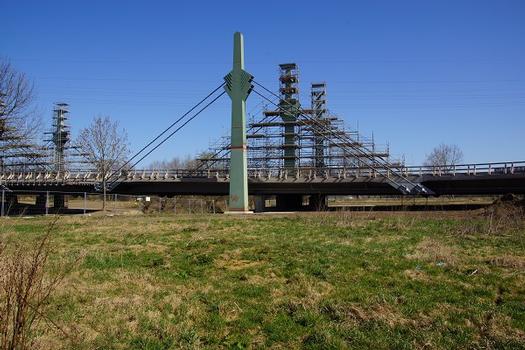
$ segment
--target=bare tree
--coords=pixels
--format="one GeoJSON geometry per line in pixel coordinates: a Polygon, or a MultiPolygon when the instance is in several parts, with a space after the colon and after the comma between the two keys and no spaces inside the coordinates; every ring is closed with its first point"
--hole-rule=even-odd
{"type": "Polygon", "coordinates": [[[189,164],[192,160],[189,155],[185,158],[177,157],[173,157],[170,161],[164,160],[160,161],[158,160],[151,162],[148,168],[157,170],[158,169],[187,169],[189,164]]]}
{"type": "Polygon", "coordinates": [[[0,148],[2,152],[0,155],[0,167],[6,157],[13,157],[13,154],[7,155],[6,151],[15,151],[19,149],[27,148],[41,130],[41,126],[40,119],[33,106],[34,98],[34,89],[33,85],[24,73],[18,72],[6,59],[0,58],[0,148]]]}
{"type": "Polygon", "coordinates": [[[430,154],[426,157],[425,165],[430,166],[439,166],[445,169],[450,169],[451,167],[460,163],[463,161],[463,153],[460,148],[456,145],[451,145],[441,144],[434,148],[430,154]]]}
{"type": "MultiPolygon", "coordinates": [[[[174,157],[168,161],[164,160],[160,161],[157,160],[150,163],[148,168],[153,170],[166,169],[192,169],[196,167],[199,163],[199,161],[189,155],[188,155],[183,158],[179,157],[174,157]]],[[[203,157],[202,153],[199,158],[203,157]]]]}
{"type": "Polygon", "coordinates": [[[6,59],[0,59],[0,91],[2,95],[2,100],[4,104],[3,115],[4,119],[7,120],[19,123],[28,118],[28,115],[32,113],[31,107],[34,97],[34,89],[33,85],[28,79],[25,74],[17,71],[14,68],[6,59]]]}
{"type": "Polygon", "coordinates": [[[89,161],[102,176],[103,196],[103,211],[106,207],[107,181],[112,172],[116,170],[125,163],[129,150],[126,131],[123,129],[119,129],[119,122],[111,120],[108,116],[99,116],[94,118],[91,124],[86,128],[82,129],[79,135],[77,143],[89,161]]]}

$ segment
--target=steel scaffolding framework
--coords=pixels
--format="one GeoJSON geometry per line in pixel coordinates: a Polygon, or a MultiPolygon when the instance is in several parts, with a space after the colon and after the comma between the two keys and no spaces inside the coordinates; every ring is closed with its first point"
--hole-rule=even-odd
{"type": "Polygon", "coordinates": [[[23,171],[35,169],[44,169],[46,165],[45,156],[42,148],[32,142],[30,137],[23,132],[18,126],[16,118],[9,116],[6,110],[7,107],[4,101],[5,96],[0,91],[0,172],[9,171],[23,171]]]}
{"type": "Polygon", "coordinates": [[[48,158],[48,164],[55,172],[62,172],[68,170],[74,170],[71,168],[79,167],[86,162],[81,152],[79,146],[73,144],[71,137],[71,133],[69,123],[69,105],[63,102],[55,103],[53,111],[52,126],[50,131],[44,133],[48,138],[43,140],[48,144],[44,147],[48,158]]]}
{"type": "MultiPolygon", "coordinates": [[[[247,132],[248,154],[248,167],[252,169],[296,169],[313,168],[318,170],[330,168],[359,167],[374,166],[377,159],[387,160],[393,166],[403,166],[403,162],[390,160],[389,146],[379,147],[372,138],[363,137],[358,131],[346,127],[342,119],[330,113],[327,104],[327,84],[323,82],[312,83],[310,87],[310,108],[303,108],[299,96],[299,71],[296,63],[279,64],[279,101],[275,102],[276,109],[264,108],[261,117],[249,121],[247,132]],[[362,148],[363,152],[355,152],[355,147],[362,148]]],[[[223,170],[228,168],[229,154],[229,137],[223,137],[199,158],[199,169],[223,170]]]]}
{"type": "Polygon", "coordinates": [[[52,124],[51,130],[44,133],[45,137],[44,142],[39,144],[35,142],[29,137],[24,134],[14,121],[4,114],[4,105],[0,96],[0,172],[41,171],[53,171],[58,173],[70,170],[81,170],[86,163],[82,153],[79,151],[79,147],[72,143],[70,128],[68,124],[69,112],[68,104],[60,102],[55,104],[53,111],[52,124]]]}

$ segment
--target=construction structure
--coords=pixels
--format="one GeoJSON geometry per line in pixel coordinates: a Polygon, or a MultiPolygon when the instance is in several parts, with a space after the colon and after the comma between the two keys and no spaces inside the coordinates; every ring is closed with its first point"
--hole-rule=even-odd
{"type": "Polygon", "coordinates": [[[11,171],[24,171],[36,169],[42,169],[46,164],[46,155],[41,147],[33,143],[31,135],[32,131],[27,128],[20,127],[20,121],[14,116],[10,115],[7,110],[9,107],[4,99],[6,96],[0,93],[0,172],[11,171]]]}
{"type": "MultiPolygon", "coordinates": [[[[262,112],[262,116],[249,122],[247,131],[248,169],[287,169],[291,171],[308,168],[314,170],[318,175],[330,168],[348,168],[374,166],[379,162],[387,161],[390,166],[401,167],[403,162],[391,159],[388,146],[380,147],[370,138],[363,137],[358,131],[347,128],[342,119],[330,113],[327,104],[327,84],[323,82],[311,83],[309,107],[305,108],[299,97],[299,71],[296,63],[279,64],[279,98],[273,107],[266,105],[262,112]]],[[[214,145],[199,159],[200,163],[199,169],[221,170],[228,169],[230,137],[223,137],[219,143],[214,145]]]]}
{"type": "Polygon", "coordinates": [[[68,123],[69,115],[69,108],[68,104],[62,102],[54,104],[51,130],[44,132],[45,137],[44,142],[39,144],[34,141],[34,137],[31,135],[33,131],[23,127],[19,127],[14,119],[9,117],[4,114],[4,110],[5,106],[0,101],[0,171],[16,172],[25,171],[48,171],[63,172],[67,170],[77,170],[83,166],[81,165],[86,163],[80,150],[72,141],[70,127],[68,123]]]}
{"type": "Polygon", "coordinates": [[[52,137],[44,141],[50,142],[53,146],[52,151],[54,170],[60,172],[65,170],[65,152],[71,137],[69,127],[67,122],[69,112],[67,103],[56,103],[54,109],[52,131],[44,133],[52,137]]]}
{"type": "Polygon", "coordinates": [[[71,130],[68,122],[69,118],[69,104],[62,102],[57,102],[53,109],[52,127],[50,131],[43,133],[48,137],[44,140],[46,144],[44,148],[47,152],[48,156],[48,160],[47,164],[50,168],[58,173],[68,170],[74,170],[70,168],[78,167],[85,162],[80,151],[78,146],[73,143],[71,139],[71,130]]]}

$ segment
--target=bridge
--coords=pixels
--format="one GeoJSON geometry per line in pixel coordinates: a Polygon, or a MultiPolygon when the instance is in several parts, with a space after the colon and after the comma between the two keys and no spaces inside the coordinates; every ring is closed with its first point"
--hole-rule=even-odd
{"type": "MultiPolygon", "coordinates": [[[[318,200],[330,195],[397,195],[401,194],[388,181],[389,175],[388,170],[360,168],[303,168],[292,171],[285,169],[258,169],[248,169],[248,193],[261,199],[270,196],[276,196],[279,209],[299,210],[301,206],[298,201],[304,196],[312,196],[318,200]]],[[[430,189],[434,195],[501,195],[509,193],[525,194],[525,161],[515,162],[464,164],[447,167],[431,166],[408,166],[397,169],[409,180],[430,189]]],[[[193,170],[185,169],[149,170],[122,171],[118,174],[119,184],[115,191],[122,194],[172,196],[179,195],[214,195],[223,196],[229,194],[230,175],[228,170],[193,170]]],[[[86,171],[75,172],[17,172],[0,174],[0,183],[19,193],[54,191],[65,193],[93,192],[96,186],[102,182],[101,173],[86,171]]]]}
{"type": "MultiPolygon", "coordinates": [[[[234,40],[234,60],[233,69],[219,86],[179,118],[120,167],[107,174],[103,174],[87,169],[67,171],[63,155],[56,156],[60,161],[55,168],[4,169],[0,173],[0,185],[2,193],[2,206],[15,193],[31,193],[35,191],[58,191],[62,193],[91,192],[105,190],[123,194],[170,196],[179,195],[229,195],[229,210],[237,212],[248,212],[248,195],[255,196],[256,210],[264,210],[264,197],[275,196],[278,210],[298,210],[323,206],[327,195],[409,195],[413,196],[525,194],[525,161],[495,162],[431,166],[407,166],[401,162],[390,159],[388,150],[380,150],[374,142],[341,125],[342,121],[327,112],[325,83],[312,83],[311,106],[305,109],[299,102],[297,65],[288,63],[280,65],[281,73],[279,95],[258,82],[244,70],[243,38],[236,32],[234,40]],[[232,103],[232,122],[231,135],[201,159],[199,164],[192,169],[137,169],[137,164],[183,128],[225,93],[230,96],[232,103]],[[263,110],[263,119],[246,123],[246,100],[252,92],[274,109],[263,110]]],[[[58,195],[58,205],[64,202],[58,195]]],[[[37,203],[44,203],[42,197],[37,203]]]]}

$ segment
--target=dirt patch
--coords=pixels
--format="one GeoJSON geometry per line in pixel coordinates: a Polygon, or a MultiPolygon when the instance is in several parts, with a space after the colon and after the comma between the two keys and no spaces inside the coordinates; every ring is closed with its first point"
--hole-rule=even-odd
{"type": "Polygon", "coordinates": [[[416,248],[413,254],[408,255],[407,258],[411,259],[420,260],[433,263],[439,264],[454,265],[458,263],[457,253],[455,249],[441,242],[431,238],[426,238],[417,244],[416,248]]]}
{"type": "Polygon", "coordinates": [[[480,215],[487,223],[483,226],[485,233],[492,234],[497,234],[506,233],[510,231],[522,230],[525,226],[525,198],[521,198],[512,194],[508,194],[494,201],[493,204],[481,211],[480,215]]]}
{"type": "Polygon", "coordinates": [[[259,285],[266,285],[272,283],[285,283],[286,279],[285,278],[276,276],[275,273],[274,273],[270,271],[264,275],[258,275],[256,274],[247,276],[247,281],[252,284],[259,285]]]}
{"type": "Polygon", "coordinates": [[[409,279],[414,280],[427,282],[430,280],[427,274],[424,271],[414,269],[404,270],[403,275],[405,276],[409,279]]]}
{"type": "Polygon", "coordinates": [[[477,329],[479,333],[476,336],[478,342],[485,342],[485,339],[513,339],[521,342],[525,341],[525,332],[516,328],[512,327],[512,322],[511,318],[505,315],[497,314],[491,312],[487,312],[477,317],[468,319],[466,319],[466,327],[477,329]]]}
{"type": "Polygon", "coordinates": [[[380,303],[365,307],[358,304],[353,303],[351,304],[342,304],[337,305],[329,304],[323,306],[321,312],[325,314],[330,318],[340,322],[352,325],[360,324],[371,321],[380,321],[392,327],[409,324],[409,323],[414,322],[406,318],[394,307],[385,303],[380,303]]]}
{"type": "Polygon", "coordinates": [[[254,261],[242,259],[240,258],[241,254],[241,250],[237,249],[237,250],[222,254],[219,258],[215,259],[215,265],[220,268],[223,268],[229,270],[240,270],[262,265],[262,261],[254,261]]]}
{"type": "Polygon", "coordinates": [[[488,264],[494,266],[506,268],[513,269],[521,271],[525,271],[525,258],[523,257],[508,255],[504,256],[498,256],[487,259],[486,262],[488,264]]]}

